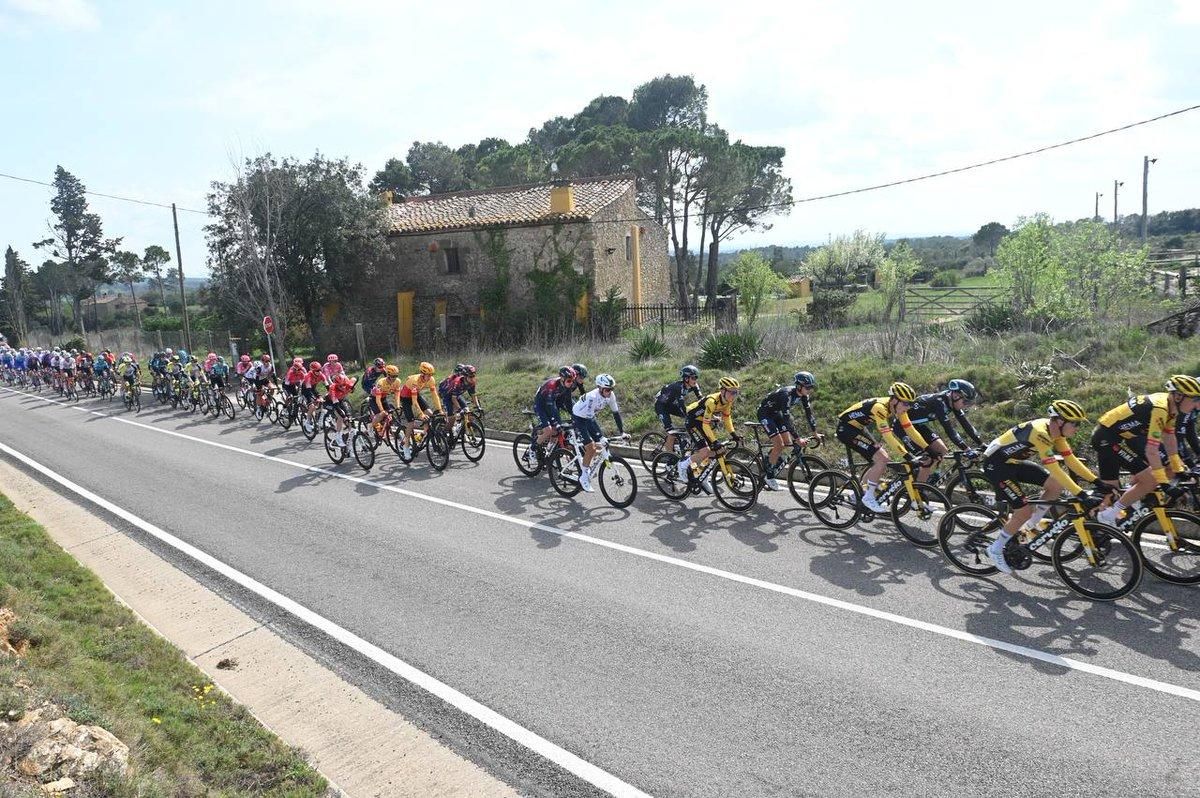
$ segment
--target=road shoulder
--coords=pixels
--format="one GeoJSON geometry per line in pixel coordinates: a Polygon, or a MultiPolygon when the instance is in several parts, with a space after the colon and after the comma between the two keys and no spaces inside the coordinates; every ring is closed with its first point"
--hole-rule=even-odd
{"type": "Polygon", "coordinates": [[[54,540],[100,580],[154,630],[178,647],[187,658],[287,744],[303,748],[312,764],[332,783],[349,796],[516,796],[517,792],[347,682],[272,631],[91,512],[75,504],[8,463],[0,461],[0,490],[20,509],[42,525],[54,540]]]}

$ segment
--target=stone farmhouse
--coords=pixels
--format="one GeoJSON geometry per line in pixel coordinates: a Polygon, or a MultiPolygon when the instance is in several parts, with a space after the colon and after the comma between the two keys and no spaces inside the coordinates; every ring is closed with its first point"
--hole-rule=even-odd
{"type": "Polygon", "coordinates": [[[395,296],[396,342],[402,352],[422,348],[440,337],[455,343],[469,333],[487,313],[529,313],[535,306],[535,291],[548,280],[562,279],[581,287],[574,311],[576,321],[587,321],[590,306],[614,287],[631,306],[670,302],[666,230],[637,207],[635,176],[617,175],[407,198],[388,205],[390,257],[371,284],[380,297],[395,296]]]}

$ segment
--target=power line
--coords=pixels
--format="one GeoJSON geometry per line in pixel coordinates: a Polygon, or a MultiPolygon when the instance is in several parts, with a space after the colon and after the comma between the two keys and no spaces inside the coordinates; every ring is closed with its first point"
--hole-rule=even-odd
{"type": "MultiPolygon", "coordinates": [[[[888,182],[781,202],[733,208],[728,210],[735,212],[788,208],[802,204],[880,190],[960,173],[1043,153],[1135,128],[1200,109],[1200,103],[1153,117],[1049,145],[958,167],[888,182]]],[[[84,193],[116,200],[169,209],[171,205],[140,199],[109,194],[89,190],[84,193]]],[[[1,173],[0,177],[17,181],[52,187],[52,183],[1,173]]],[[[597,220],[592,223],[632,223],[646,221],[639,218],[623,219],[597,220]]],[[[178,207],[179,211],[209,216],[207,211],[178,207]]],[[[684,218],[682,214],[664,216],[664,220],[684,218]]]]}
{"type": "MultiPolygon", "coordinates": [[[[141,199],[109,194],[85,189],[85,194],[149,206],[171,209],[172,205],[141,199]]],[[[50,187],[54,187],[53,183],[12,175],[0,172],[0,177],[17,181],[50,187]]],[[[206,215],[210,215],[205,211],[181,207],[176,208],[180,211],[206,215]]]]}

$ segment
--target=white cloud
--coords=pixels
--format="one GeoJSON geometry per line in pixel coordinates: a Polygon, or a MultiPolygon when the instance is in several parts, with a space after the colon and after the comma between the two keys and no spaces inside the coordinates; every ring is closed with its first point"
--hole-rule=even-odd
{"type": "Polygon", "coordinates": [[[77,29],[91,29],[99,26],[99,18],[95,9],[89,0],[6,0],[6,4],[10,9],[32,16],[41,18],[63,27],[77,29]]]}

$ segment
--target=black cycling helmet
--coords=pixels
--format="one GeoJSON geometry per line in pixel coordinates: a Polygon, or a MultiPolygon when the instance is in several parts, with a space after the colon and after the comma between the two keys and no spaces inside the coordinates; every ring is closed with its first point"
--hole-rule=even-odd
{"type": "Polygon", "coordinates": [[[576,363],[572,364],[571,368],[577,375],[579,379],[586,379],[589,374],[588,370],[584,364],[576,363]]]}
{"type": "Polygon", "coordinates": [[[794,377],[795,385],[801,387],[816,387],[816,382],[815,377],[811,372],[805,371],[798,371],[794,377]]]}
{"type": "Polygon", "coordinates": [[[968,401],[973,401],[977,398],[978,393],[975,387],[971,382],[961,379],[951,379],[947,385],[948,390],[958,392],[968,401]]]}
{"type": "Polygon", "coordinates": [[[383,358],[378,357],[373,360],[373,366],[376,368],[382,368],[385,366],[385,362],[383,358]]]}
{"type": "Polygon", "coordinates": [[[578,375],[575,369],[569,366],[560,367],[559,374],[560,378],[565,379],[575,379],[578,375]]]}
{"type": "Polygon", "coordinates": [[[685,365],[680,372],[681,379],[692,378],[698,378],[699,373],[697,367],[693,365],[685,365]]]}

